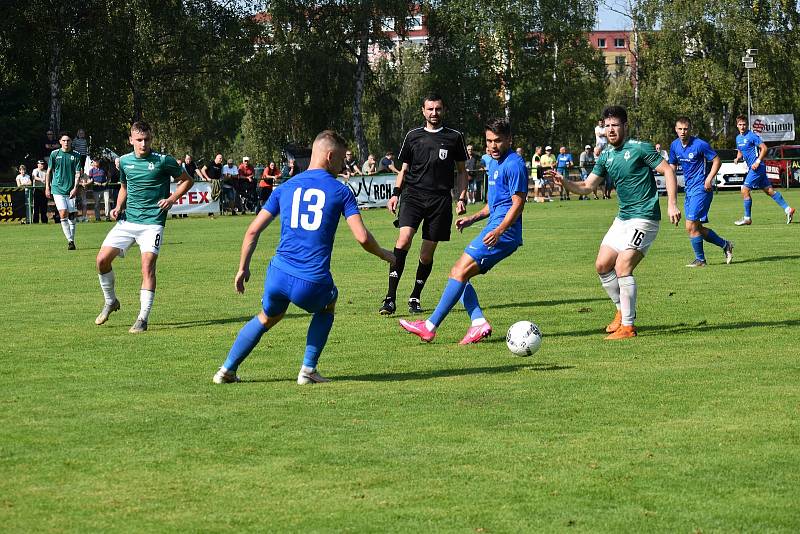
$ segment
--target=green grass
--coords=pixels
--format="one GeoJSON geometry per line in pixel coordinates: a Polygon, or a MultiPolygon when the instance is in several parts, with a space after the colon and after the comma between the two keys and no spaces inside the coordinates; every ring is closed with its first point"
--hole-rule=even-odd
{"type": "MultiPolygon", "coordinates": [[[[244,383],[217,387],[210,382],[242,324],[258,310],[264,269],[276,243],[277,226],[267,230],[255,256],[251,283],[243,297],[232,290],[241,239],[250,217],[169,220],[158,270],[159,284],[148,333],[136,337],[126,332],[138,312],[139,251],[114,263],[122,309],[100,328],[92,323],[102,304],[93,258],[110,224],[79,224],[76,252],[68,252],[59,226],[0,227],[0,282],[4,295],[0,427],[0,524],[5,531],[118,531],[589,532],[797,532],[800,528],[800,367],[797,346],[800,322],[798,225],[786,226],[780,209],[762,194],[754,197],[754,226],[734,227],[742,204],[737,193],[722,193],[714,200],[711,228],[736,242],[734,264],[723,265],[721,250],[707,244],[708,269],[685,269],[692,256],[685,230],[664,223],[657,241],[636,273],[639,288],[638,339],[605,343],[602,330],[614,311],[592,269],[597,247],[615,212],[617,202],[597,201],[528,205],[524,214],[525,247],[474,283],[496,335],[478,346],[458,347],[469,321],[458,307],[445,321],[434,343],[425,345],[376,312],[385,290],[386,267],[359,249],[342,223],[332,266],[340,294],[335,325],[319,367],[332,383],[304,388],[295,384],[309,318],[294,307],[240,368],[244,383]],[[541,350],[531,358],[513,357],[504,346],[504,330],[523,318],[537,322],[545,334],[541,350]]],[[[441,246],[422,305],[433,308],[452,264],[477,228],[441,246]]],[[[385,210],[364,212],[365,220],[385,247],[397,237],[385,210]]],[[[410,291],[415,261],[410,259],[400,294],[410,291]]],[[[786,200],[800,205],[800,192],[788,191],[786,200]]]]}

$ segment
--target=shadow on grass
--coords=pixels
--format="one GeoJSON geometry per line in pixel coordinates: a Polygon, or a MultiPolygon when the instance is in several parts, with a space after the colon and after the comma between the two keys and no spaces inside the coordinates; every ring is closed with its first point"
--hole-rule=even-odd
{"type": "Polygon", "coordinates": [[[800,255],[782,255],[780,256],[768,256],[757,258],[752,258],[740,260],[734,258],[734,263],[754,263],[771,262],[789,260],[796,259],[800,259],[800,255]]]}
{"type": "MultiPolygon", "coordinates": [[[[158,323],[158,328],[169,329],[175,329],[190,328],[235,323],[241,323],[242,325],[252,319],[256,313],[246,316],[214,319],[204,319],[182,322],[176,322],[158,323]]],[[[301,317],[309,317],[309,314],[301,313],[289,314],[287,313],[282,320],[301,317]]]]}
{"type": "MultiPolygon", "coordinates": [[[[468,376],[472,375],[509,373],[519,371],[531,371],[535,372],[558,371],[571,369],[575,366],[567,366],[550,363],[535,363],[525,364],[518,364],[496,367],[485,367],[454,369],[446,369],[378,374],[350,375],[331,376],[331,381],[386,382],[396,382],[422,380],[460,376],[468,376]]],[[[284,382],[292,378],[252,379],[244,378],[239,384],[254,383],[284,382]]]]}
{"type": "Polygon", "coordinates": [[[528,301],[524,302],[508,303],[484,306],[481,308],[488,309],[520,308],[524,308],[534,306],[557,306],[567,304],[579,304],[593,302],[603,302],[608,301],[608,297],[601,298],[579,298],[554,300],[528,301]]]}
{"type": "MultiPolygon", "coordinates": [[[[652,325],[636,326],[638,333],[669,334],[715,332],[729,330],[743,330],[751,328],[772,327],[793,327],[800,326],[800,318],[780,321],[744,321],[732,323],[721,323],[709,324],[705,320],[692,324],[683,322],[669,325],[652,325]]],[[[543,338],[575,337],[586,336],[603,336],[607,335],[602,327],[592,329],[544,334],[543,338]]],[[[482,342],[489,343],[504,341],[504,339],[489,339],[482,342]]]]}

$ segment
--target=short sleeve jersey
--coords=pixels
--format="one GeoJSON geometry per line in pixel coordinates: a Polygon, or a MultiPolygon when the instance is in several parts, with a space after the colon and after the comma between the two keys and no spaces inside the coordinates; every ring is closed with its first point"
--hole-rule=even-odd
{"type": "MultiPolygon", "coordinates": [[[[759,156],[759,145],[763,142],[759,135],[751,131],[747,131],[746,133],[737,135],[736,140],[737,149],[742,153],[744,159],[750,168],[759,156]]],[[[765,172],[765,166],[763,162],[757,167],[757,172],[765,172]]]]}
{"type": "Polygon", "coordinates": [[[275,217],[280,216],[280,239],[272,265],[298,278],[317,283],[332,283],[330,264],[335,235],[341,215],[346,218],[359,213],[355,196],[349,188],[323,169],[316,169],[303,172],[276,188],[263,207],[275,217]]]}
{"type": "Polygon", "coordinates": [[[221,179],[222,175],[222,165],[214,163],[213,161],[205,165],[206,174],[208,175],[209,179],[213,180],[217,180],[221,179]]]}
{"type": "Polygon", "coordinates": [[[408,132],[405,138],[398,157],[399,161],[410,166],[404,178],[404,185],[413,188],[418,191],[439,195],[449,195],[455,183],[455,170],[456,162],[464,162],[467,158],[466,147],[463,136],[460,132],[446,127],[442,127],[436,130],[430,130],[421,127],[408,132]]]}
{"type": "Polygon", "coordinates": [[[151,225],[165,225],[167,212],[158,207],[159,201],[170,196],[170,178],[177,178],[182,175],[184,171],[178,164],[174,157],[150,151],[146,157],[138,158],[133,152],[120,157],[120,182],[126,186],[127,195],[125,209],[125,220],[132,223],[151,225]]]}
{"type": "Polygon", "coordinates": [[[554,166],[555,162],[555,157],[551,154],[546,153],[540,156],[540,166],[546,168],[550,168],[554,166]]]}
{"type": "Polygon", "coordinates": [[[684,147],[680,139],[676,139],[671,143],[669,151],[669,163],[675,165],[680,165],[683,171],[685,182],[685,190],[687,194],[696,194],[705,192],[704,186],[706,175],[706,161],[712,161],[717,155],[716,153],[707,142],[694,136],[690,136],[688,144],[684,147]]]}
{"type": "Polygon", "coordinates": [[[569,167],[569,163],[574,165],[574,160],[572,154],[568,153],[563,154],[559,154],[557,157],[557,169],[565,169],[569,167]]]}
{"type": "Polygon", "coordinates": [[[98,184],[104,184],[108,181],[107,178],[106,173],[102,168],[96,167],[92,167],[89,171],[89,176],[93,182],[93,183],[98,184]]]}
{"type": "Polygon", "coordinates": [[[622,146],[618,148],[612,146],[603,151],[595,164],[592,173],[601,177],[607,177],[617,190],[619,207],[618,218],[624,220],[639,218],[657,221],[661,219],[661,214],[658,199],[658,191],[653,171],[663,160],[662,156],[657,152],[652,144],[640,141],[627,139],[622,146]]]}
{"type": "Polygon", "coordinates": [[[75,185],[75,175],[79,168],[80,164],[80,156],[76,151],[65,152],[61,149],[53,151],[50,155],[48,168],[52,169],[52,175],[50,188],[52,194],[63,195],[68,195],[75,185]]]}
{"type": "MultiPolygon", "coordinates": [[[[501,223],[512,206],[512,198],[517,192],[527,196],[528,180],[528,173],[524,159],[513,151],[509,151],[497,161],[492,158],[487,169],[488,175],[487,201],[489,208],[489,220],[486,228],[495,228],[501,223]]],[[[504,241],[509,240],[518,244],[522,245],[522,218],[518,217],[516,221],[505,231],[502,237],[504,241]]]]}

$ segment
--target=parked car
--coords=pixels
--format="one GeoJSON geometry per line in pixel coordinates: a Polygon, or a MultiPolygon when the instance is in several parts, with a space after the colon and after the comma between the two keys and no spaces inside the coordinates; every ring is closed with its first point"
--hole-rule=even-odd
{"type": "Polygon", "coordinates": [[[748,171],[747,165],[743,162],[736,164],[732,163],[736,156],[738,151],[734,149],[717,149],[716,151],[722,162],[719,170],[716,176],[716,185],[717,189],[739,189],[743,183],[748,171]]]}
{"type": "Polygon", "coordinates": [[[790,180],[790,185],[797,186],[800,182],[800,145],[776,145],[768,148],[765,160],[764,162],[767,168],[767,175],[773,185],[785,186],[786,182],[787,172],[790,180]]]}
{"type": "MultiPolygon", "coordinates": [[[[655,178],[659,194],[662,195],[666,195],[666,181],[663,175],[657,173],[653,173],[655,178]]],[[[676,174],[677,183],[679,192],[684,190],[685,185],[685,181],[683,171],[679,164],[677,167],[676,174]]]]}

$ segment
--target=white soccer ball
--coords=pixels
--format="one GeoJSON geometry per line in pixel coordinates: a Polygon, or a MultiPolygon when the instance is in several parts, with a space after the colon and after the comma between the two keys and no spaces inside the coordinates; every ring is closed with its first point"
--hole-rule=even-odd
{"type": "Polygon", "coordinates": [[[538,326],[532,322],[526,321],[519,321],[511,326],[508,330],[506,337],[506,342],[509,349],[513,354],[520,356],[529,356],[538,351],[542,341],[542,335],[538,326]]]}

